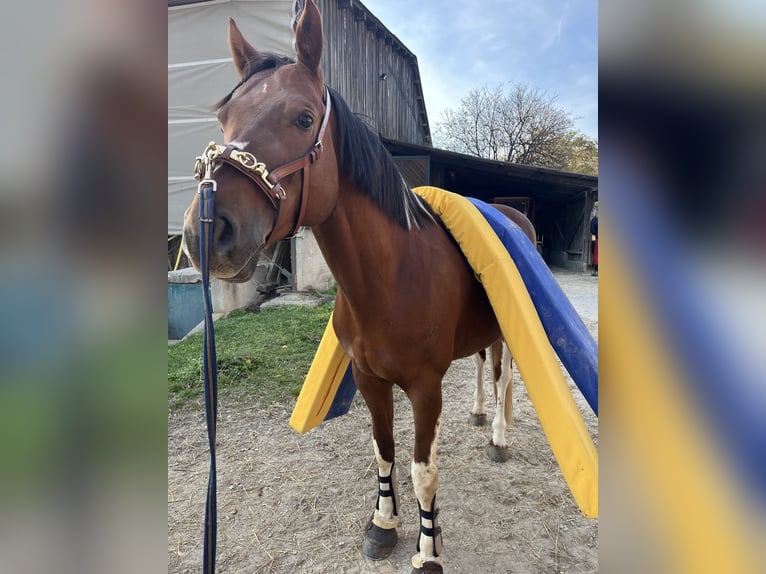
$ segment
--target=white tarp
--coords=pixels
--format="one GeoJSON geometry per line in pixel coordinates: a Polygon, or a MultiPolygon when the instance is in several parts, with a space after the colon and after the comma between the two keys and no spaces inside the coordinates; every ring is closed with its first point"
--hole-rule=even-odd
{"type": "Polygon", "coordinates": [[[294,0],[214,0],[168,8],[168,234],[181,234],[184,211],[192,201],[196,192],[196,182],[191,175],[195,159],[210,141],[222,142],[214,114],[207,111],[236,84],[237,78],[228,47],[228,22],[230,17],[234,19],[246,38],[259,49],[294,56],[294,0]]]}

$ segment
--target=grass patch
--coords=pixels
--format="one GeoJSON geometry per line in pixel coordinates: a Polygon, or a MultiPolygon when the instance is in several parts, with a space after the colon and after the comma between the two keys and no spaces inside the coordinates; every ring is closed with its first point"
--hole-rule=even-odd
{"type": "MultiPolygon", "coordinates": [[[[285,400],[298,395],[334,305],[328,303],[315,308],[290,306],[265,309],[258,313],[236,311],[215,323],[219,399],[244,399],[267,403],[285,400]]],[[[203,397],[202,374],[202,334],[198,333],[168,348],[168,404],[171,409],[177,409],[192,403],[199,404],[203,397]]]]}

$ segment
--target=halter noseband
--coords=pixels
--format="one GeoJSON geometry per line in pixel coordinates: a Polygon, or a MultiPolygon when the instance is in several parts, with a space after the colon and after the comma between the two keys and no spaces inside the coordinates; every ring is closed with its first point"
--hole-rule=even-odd
{"type": "Polygon", "coordinates": [[[292,161],[269,171],[264,163],[258,161],[254,155],[229,144],[225,146],[210,142],[201,155],[196,158],[193,176],[200,182],[199,186],[208,185],[215,189],[216,184],[212,174],[218,162],[230,165],[255,183],[257,188],[266,196],[276,212],[274,225],[266,240],[266,246],[281,239],[293,237],[303,222],[308,201],[309,187],[309,167],[321,157],[322,149],[322,139],[328,123],[331,110],[331,100],[329,90],[325,88],[326,109],[314,144],[309,151],[292,161]],[[283,200],[288,196],[280,182],[284,177],[303,169],[302,186],[297,215],[286,234],[280,238],[280,233],[288,224],[286,210],[281,209],[283,200]]]}

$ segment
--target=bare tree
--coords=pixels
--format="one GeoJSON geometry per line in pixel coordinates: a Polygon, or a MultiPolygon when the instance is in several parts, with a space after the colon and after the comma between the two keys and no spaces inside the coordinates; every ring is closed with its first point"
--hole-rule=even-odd
{"type": "Polygon", "coordinates": [[[459,110],[447,109],[435,129],[436,143],[442,148],[489,159],[566,169],[570,168],[573,151],[569,143],[582,141],[576,138],[584,137],[573,129],[573,120],[570,115],[555,105],[555,97],[550,97],[524,84],[512,84],[507,93],[502,84],[493,89],[485,87],[471,90],[462,100],[459,110]]]}
{"type": "Polygon", "coordinates": [[[443,124],[444,128],[445,143],[449,141],[445,148],[476,156],[497,159],[500,151],[498,134],[500,118],[498,114],[501,105],[502,93],[499,88],[490,93],[486,88],[472,90],[462,100],[460,109],[456,111],[449,109],[443,113],[442,123],[437,129],[438,131],[443,124]]]}

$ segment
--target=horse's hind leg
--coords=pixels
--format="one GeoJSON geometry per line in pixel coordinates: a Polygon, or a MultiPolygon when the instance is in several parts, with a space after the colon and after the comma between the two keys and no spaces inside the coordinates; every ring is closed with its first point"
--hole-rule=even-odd
{"type": "Polygon", "coordinates": [[[483,426],[487,424],[487,416],[485,410],[485,404],[486,396],[484,382],[484,367],[486,359],[486,350],[482,350],[474,355],[474,359],[476,368],[476,383],[473,396],[474,402],[469,415],[469,424],[476,426],[483,426]]]}
{"type": "Polygon", "coordinates": [[[373,560],[382,560],[390,555],[398,540],[396,529],[399,523],[399,503],[397,491],[397,477],[394,462],[393,415],[393,396],[391,384],[365,375],[354,368],[353,373],[358,388],[366,402],[372,418],[373,436],[373,443],[378,469],[378,495],[375,509],[371,519],[367,526],[362,546],[363,554],[373,560]]]}
{"type": "Polygon", "coordinates": [[[512,355],[504,341],[500,349],[500,354],[502,358],[502,366],[498,375],[497,370],[498,358],[494,352],[491,354],[496,381],[495,393],[496,405],[495,413],[492,425],[493,433],[490,444],[487,448],[487,453],[490,459],[496,462],[505,462],[510,458],[510,452],[505,437],[507,426],[511,423],[512,409],[512,355]]]}
{"type": "Polygon", "coordinates": [[[440,386],[430,388],[421,387],[408,393],[412,404],[415,423],[415,446],[411,471],[413,486],[418,503],[420,519],[420,531],[418,536],[417,549],[418,553],[412,557],[413,573],[442,573],[442,543],[441,530],[437,524],[436,494],[438,486],[438,472],[436,458],[442,403],[440,386]]]}

